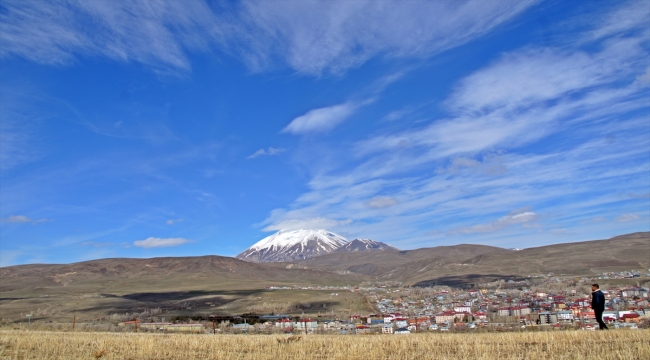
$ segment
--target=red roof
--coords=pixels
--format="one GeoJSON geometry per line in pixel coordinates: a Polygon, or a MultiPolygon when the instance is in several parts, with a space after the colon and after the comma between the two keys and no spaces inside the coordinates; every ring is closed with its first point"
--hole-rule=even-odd
{"type": "Polygon", "coordinates": [[[446,311],[444,312],[439,313],[435,316],[455,316],[456,314],[456,312],[450,311],[446,311]]]}
{"type": "Polygon", "coordinates": [[[626,313],[628,314],[624,314],[620,317],[623,319],[626,319],[639,318],[639,314],[635,313],[626,313]]]}

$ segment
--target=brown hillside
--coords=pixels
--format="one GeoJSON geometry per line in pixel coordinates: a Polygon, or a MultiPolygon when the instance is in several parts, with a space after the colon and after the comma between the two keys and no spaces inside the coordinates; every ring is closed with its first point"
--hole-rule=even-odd
{"type": "Polygon", "coordinates": [[[208,283],[211,287],[217,284],[237,284],[241,287],[257,287],[267,284],[307,283],[316,284],[342,283],[349,280],[347,277],[328,272],[294,269],[285,269],[242,261],[234,258],[217,256],[202,256],[200,257],[174,257],[143,259],[130,259],[126,258],[106,259],[59,265],[36,264],[5,267],[0,269],[3,280],[0,284],[0,293],[15,292],[30,292],[35,289],[47,288],[49,292],[71,292],[78,289],[87,292],[99,291],[124,292],[130,289],[145,290],[156,290],[168,288],[200,288],[208,283]]]}
{"type": "Polygon", "coordinates": [[[401,281],[408,284],[450,284],[473,283],[498,279],[549,273],[573,275],[592,275],[605,272],[650,268],[650,233],[645,232],[618,236],[610,239],[551,245],[517,251],[481,245],[468,245],[444,246],[405,251],[388,251],[379,253],[329,254],[296,262],[294,266],[331,271],[347,271],[362,275],[369,279],[401,281]]]}

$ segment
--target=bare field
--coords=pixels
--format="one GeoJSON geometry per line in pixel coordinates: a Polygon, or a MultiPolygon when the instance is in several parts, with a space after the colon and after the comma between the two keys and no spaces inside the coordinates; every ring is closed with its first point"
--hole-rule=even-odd
{"type": "MultiPolygon", "coordinates": [[[[145,292],[113,295],[96,293],[51,295],[47,297],[41,295],[14,299],[0,297],[0,319],[1,323],[27,323],[26,313],[35,314],[30,321],[35,324],[52,322],[57,323],[71,323],[75,314],[79,323],[92,323],[100,319],[106,319],[112,314],[140,312],[144,309],[164,309],[158,316],[170,319],[175,316],[235,315],[253,312],[261,314],[278,313],[299,315],[307,317],[315,317],[319,314],[334,314],[344,317],[357,313],[364,313],[373,311],[367,304],[365,297],[360,293],[341,290],[334,291],[293,289],[268,291],[260,288],[239,290],[199,290],[156,292],[145,292]]],[[[150,321],[159,321],[157,318],[150,321]]]]}
{"type": "Polygon", "coordinates": [[[376,335],[337,336],[333,335],[306,335],[287,342],[288,336],[258,335],[205,335],[86,333],[76,332],[0,331],[0,359],[221,359],[435,359],[580,359],[595,358],[618,359],[650,359],[650,330],[612,330],[604,332],[571,331],[528,333],[446,334],[376,335]]]}

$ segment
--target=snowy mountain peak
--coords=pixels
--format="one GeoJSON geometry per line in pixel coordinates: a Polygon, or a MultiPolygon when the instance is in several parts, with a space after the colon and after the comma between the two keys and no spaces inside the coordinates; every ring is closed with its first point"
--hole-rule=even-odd
{"type": "Polygon", "coordinates": [[[337,249],[336,252],[348,252],[371,251],[398,251],[400,250],[385,243],[376,241],[369,239],[356,239],[352,241],[337,249]]]}
{"type": "Polygon", "coordinates": [[[276,262],[291,261],[309,258],[329,253],[347,244],[348,240],[341,236],[332,232],[325,230],[302,230],[284,231],[280,231],[261,240],[237,256],[238,259],[255,262],[276,262]]]}

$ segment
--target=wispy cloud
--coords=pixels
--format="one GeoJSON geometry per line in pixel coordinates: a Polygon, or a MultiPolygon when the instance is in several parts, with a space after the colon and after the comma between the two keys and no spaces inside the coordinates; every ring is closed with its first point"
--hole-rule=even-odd
{"type": "Polygon", "coordinates": [[[80,243],[85,246],[91,246],[94,248],[111,247],[115,245],[115,243],[109,242],[98,242],[90,241],[87,241],[80,243]]]}
{"type": "Polygon", "coordinates": [[[634,214],[623,214],[615,218],[615,221],[620,222],[627,222],[639,220],[640,218],[638,215],[634,214]]]}
{"type": "Polygon", "coordinates": [[[2,222],[11,223],[31,223],[33,224],[46,222],[51,221],[51,220],[43,218],[39,219],[33,219],[23,215],[11,215],[6,218],[1,219],[2,222]]]}
{"type": "Polygon", "coordinates": [[[237,37],[245,41],[240,51],[251,68],[264,68],[276,58],[282,59],[291,67],[302,73],[319,74],[324,72],[339,73],[363,63],[374,56],[401,57],[424,57],[460,45],[478,37],[518,15],[536,3],[536,1],[478,1],[426,2],[374,1],[337,1],[286,3],[282,2],[252,1],[243,4],[246,28],[237,37]]]}
{"type": "Polygon", "coordinates": [[[209,48],[209,44],[218,41],[220,35],[219,20],[206,2],[190,0],[181,2],[175,1],[133,1],[129,3],[96,1],[54,1],[50,2],[30,1],[3,1],[4,10],[0,16],[0,32],[3,44],[1,56],[20,56],[39,63],[59,65],[72,63],[77,56],[103,56],[119,61],[134,61],[142,63],[162,72],[187,70],[191,67],[184,50],[204,50],[209,48]]]}
{"type": "Polygon", "coordinates": [[[297,117],[290,122],[282,131],[284,133],[289,133],[297,135],[324,132],[331,130],[344,121],[356,111],[360,105],[352,102],[348,102],[342,104],[326,107],[311,110],[305,114],[297,117]]]}
{"type": "Polygon", "coordinates": [[[268,225],[262,230],[269,231],[286,230],[284,231],[303,229],[328,229],[343,225],[347,225],[351,223],[351,220],[338,220],[319,217],[314,218],[294,219],[288,219],[275,224],[268,225]]]}
{"type": "Polygon", "coordinates": [[[133,242],[133,245],[137,247],[147,248],[168,247],[172,247],[182,245],[193,241],[187,239],[181,238],[160,238],[150,237],[144,240],[138,240],[133,242]]]}
{"type": "Polygon", "coordinates": [[[170,219],[166,220],[166,225],[171,225],[185,221],[181,218],[177,218],[179,219],[170,219]]]}
{"type": "Polygon", "coordinates": [[[286,151],[286,149],[282,148],[278,148],[270,147],[267,149],[260,149],[251,155],[246,158],[249,159],[253,159],[262,156],[274,155],[278,155],[286,151]]]}
{"type": "Polygon", "coordinates": [[[599,216],[595,217],[585,220],[582,221],[581,224],[600,223],[602,223],[608,221],[608,219],[602,216],[599,216]]]}
{"type": "Polygon", "coordinates": [[[585,34],[586,41],[591,41],[616,35],[623,35],[635,31],[647,31],[647,24],[650,17],[650,7],[644,6],[639,6],[638,1],[625,1],[623,5],[613,10],[599,16],[597,20],[601,25],[585,34]]]}
{"type": "MultiPolygon", "coordinates": [[[[646,211],[640,201],[620,195],[645,193],[649,167],[646,149],[650,146],[646,117],[648,87],[638,87],[637,78],[647,71],[647,34],[641,31],[611,32],[598,38],[589,46],[527,47],[511,51],[459,81],[443,103],[446,114],[400,132],[391,127],[379,131],[354,145],[353,157],[347,151],[314,172],[308,190],[287,207],[271,212],[264,224],[281,224],[284,220],[318,218],[352,220],[349,225],[332,222],[333,230],[411,244],[443,239],[446,234],[482,235],[482,239],[496,239],[497,235],[563,234],[572,235],[590,230],[580,223],[595,217],[617,217],[610,212],[627,202],[630,211],[646,211]],[[503,216],[494,220],[494,215],[530,205],[536,210],[503,216]],[[386,197],[400,200],[390,206],[370,206],[374,199],[386,197]]],[[[617,222],[601,222],[597,226],[602,229],[615,227],[617,222]]]]}
{"type": "Polygon", "coordinates": [[[528,223],[534,221],[539,218],[539,215],[527,209],[522,210],[517,210],[492,222],[485,224],[479,224],[467,227],[460,228],[449,231],[449,235],[464,234],[477,233],[492,232],[502,230],[511,225],[528,223]]]}
{"type": "Polygon", "coordinates": [[[387,208],[398,204],[399,202],[396,198],[389,196],[379,196],[370,199],[366,203],[369,207],[379,209],[387,208]]]}
{"type": "Polygon", "coordinates": [[[0,56],[19,56],[39,63],[59,65],[72,63],[79,57],[100,56],[119,61],[135,61],[151,67],[158,72],[168,73],[187,72],[192,67],[187,52],[219,48],[240,58],[254,70],[286,65],[302,73],[319,74],[325,72],[340,73],[379,55],[394,57],[425,57],[470,41],[515,17],[537,2],[533,0],[500,2],[472,0],[451,2],[341,1],[287,3],[283,2],[251,1],[240,4],[210,4],[199,0],[175,1],[171,0],[118,2],[104,1],[48,1],[11,0],[3,2],[4,11],[0,15],[0,35],[3,43],[0,56]]]}

